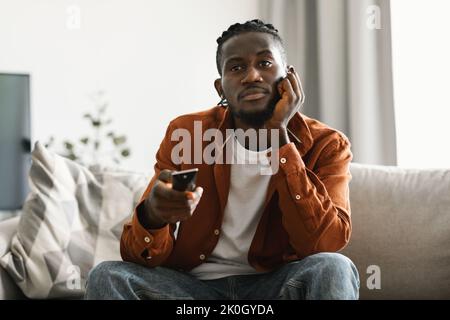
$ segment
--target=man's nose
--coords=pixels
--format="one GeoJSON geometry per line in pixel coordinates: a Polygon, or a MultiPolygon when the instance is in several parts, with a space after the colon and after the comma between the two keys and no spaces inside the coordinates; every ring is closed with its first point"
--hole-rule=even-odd
{"type": "Polygon", "coordinates": [[[241,81],[242,84],[257,82],[262,82],[263,80],[261,75],[257,69],[253,67],[249,67],[251,68],[248,68],[244,78],[241,81]]]}

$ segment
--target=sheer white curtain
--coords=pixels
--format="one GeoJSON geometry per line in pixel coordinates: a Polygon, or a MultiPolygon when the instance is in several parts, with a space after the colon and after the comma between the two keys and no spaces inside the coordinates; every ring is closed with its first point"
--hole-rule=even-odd
{"type": "Polygon", "coordinates": [[[306,96],[306,100],[302,112],[307,115],[324,122],[346,134],[351,139],[355,162],[373,164],[396,165],[396,144],[392,78],[390,16],[389,0],[263,0],[261,4],[261,17],[276,26],[284,40],[289,63],[295,66],[301,77],[306,96]]]}

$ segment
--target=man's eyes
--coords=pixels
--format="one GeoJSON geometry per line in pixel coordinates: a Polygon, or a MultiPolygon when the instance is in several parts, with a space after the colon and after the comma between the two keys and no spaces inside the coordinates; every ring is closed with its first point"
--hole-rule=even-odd
{"type": "Polygon", "coordinates": [[[261,61],[261,63],[260,64],[264,67],[269,67],[273,64],[269,61],[261,61]]]}
{"type": "MultiPolygon", "coordinates": [[[[230,71],[235,72],[239,71],[245,68],[245,66],[243,65],[235,65],[230,68],[230,71]]],[[[265,60],[258,63],[262,67],[268,67],[272,66],[272,62],[270,61],[265,60]]]]}

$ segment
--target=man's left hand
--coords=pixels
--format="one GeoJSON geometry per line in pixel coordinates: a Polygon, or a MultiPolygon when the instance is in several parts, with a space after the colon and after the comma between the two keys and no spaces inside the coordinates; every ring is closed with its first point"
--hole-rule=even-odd
{"type": "Polygon", "coordinates": [[[289,121],[300,108],[304,102],[305,97],[299,76],[292,66],[289,66],[287,76],[276,86],[281,97],[281,98],[276,105],[272,116],[266,123],[266,127],[269,128],[286,129],[289,121]]]}

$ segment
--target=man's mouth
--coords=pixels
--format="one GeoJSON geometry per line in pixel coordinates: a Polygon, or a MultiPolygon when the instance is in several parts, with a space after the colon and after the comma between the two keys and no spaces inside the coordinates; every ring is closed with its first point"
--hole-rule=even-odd
{"type": "Polygon", "coordinates": [[[269,94],[268,93],[265,89],[259,88],[251,88],[246,90],[240,94],[240,97],[242,101],[252,101],[261,99],[267,96],[269,94]]]}
{"type": "Polygon", "coordinates": [[[243,96],[242,100],[245,101],[249,101],[258,100],[263,98],[268,94],[264,93],[257,93],[253,94],[250,94],[243,96]]]}

